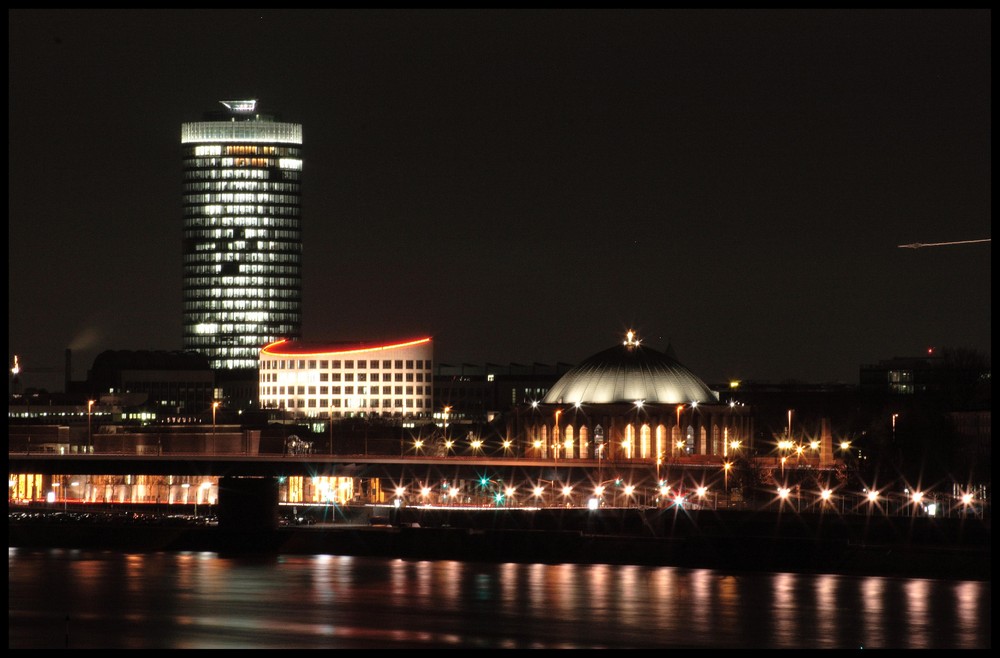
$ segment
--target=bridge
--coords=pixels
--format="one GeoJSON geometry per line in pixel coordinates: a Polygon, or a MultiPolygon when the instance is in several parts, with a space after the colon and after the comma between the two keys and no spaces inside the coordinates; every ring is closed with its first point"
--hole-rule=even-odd
{"type": "Polygon", "coordinates": [[[517,498],[522,504],[584,506],[601,484],[619,483],[618,490],[607,489],[611,504],[648,505],[660,495],[660,478],[671,479],[674,487],[694,488],[700,483],[722,489],[724,474],[718,464],[657,464],[649,459],[615,464],[601,459],[556,460],[519,457],[342,455],[294,454],[171,453],[167,454],[51,453],[8,453],[8,470],[11,476],[38,474],[51,477],[51,484],[44,487],[64,496],[99,502],[103,495],[70,490],[64,479],[61,492],[56,481],[67,476],[176,476],[197,482],[210,478],[218,478],[216,495],[220,513],[220,522],[274,525],[279,498],[279,484],[291,478],[336,478],[342,480],[377,482],[382,494],[382,504],[392,500],[397,486],[407,487],[411,502],[427,502],[429,496],[420,492],[433,489],[433,498],[441,500],[461,482],[467,483],[463,495],[474,496],[479,504],[490,504],[495,496],[513,497],[510,491],[517,491],[517,498]]]}
{"type": "MultiPolygon", "coordinates": [[[[56,475],[126,475],[133,474],[231,477],[342,477],[403,479],[413,477],[437,476],[476,480],[485,473],[510,473],[523,478],[537,477],[538,472],[559,473],[566,479],[582,479],[605,470],[612,475],[656,476],[656,465],[647,460],[610,463],[606,460],[586,459],[559,460],[516,457],[420,456],[320,455],[257,455],[209,454],[200,452],[187,454],[172,453],[167,455],[101,454],[8,453],[8,471],[12,474],[42,473],[56,475]]],[[[720,471],[718,464],[671,464],[661,465],[663,474],[674,468],[699,471],[720,471]]]]}

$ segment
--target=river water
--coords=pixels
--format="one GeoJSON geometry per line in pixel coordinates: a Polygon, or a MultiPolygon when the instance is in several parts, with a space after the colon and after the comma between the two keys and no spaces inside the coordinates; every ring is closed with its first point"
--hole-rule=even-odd
{"type": "Polygon", "coordinates": [[[813,648],[990,649],[991,582],[783,573],[728,573],[721,570],[612,565],[483,563],[409,560],[323,555],[252,557],[227,557],[212,553],[126,553],[56,549],[34,550],[9,548],[9,648],[133,649],[354,648],[813,648]]]}

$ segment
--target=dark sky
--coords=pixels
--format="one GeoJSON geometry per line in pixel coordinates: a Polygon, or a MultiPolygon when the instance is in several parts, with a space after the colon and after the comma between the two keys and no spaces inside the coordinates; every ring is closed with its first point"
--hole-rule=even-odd
{"type": "Polygon", "coordinates": [[[346,340],[434,336],[438,362],[575,362],[619,342],[629,327],[656,348],[672,345],[681,360],[710,384],[730,379],[857,383],[860,364],[923,353],[928,347],[965,347],[991,353],[991,243],[899,250],[897,244],[990,238],[991,223],[991,15],[989,11],[595,11],[151,11],[9,10],[9,351],[26,369],[22,383],[60,389],[65,348],[74,348],[74,377],[81,380],[98,352],[108,349],[181,349],[181,122],[198,120],[224,98],[259,98],[259,108],[304,126],[304,338],[346,340]]]}

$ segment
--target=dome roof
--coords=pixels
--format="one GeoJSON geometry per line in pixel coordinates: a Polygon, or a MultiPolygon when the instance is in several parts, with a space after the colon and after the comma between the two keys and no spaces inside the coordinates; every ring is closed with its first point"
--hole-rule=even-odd
{"type": "Polygon", "coordinates": [[[693,402],[716,403],[719,396],[707,387],[705,383],[677,360],[672,351],[662,352],[633,341],[630,333],[629,340],[622,344],[593,355],[563,375],[549,391],[542,402],[549,404],[568,403],[601,404],[642,400],[649,403],[679,404],[693,402]]]}

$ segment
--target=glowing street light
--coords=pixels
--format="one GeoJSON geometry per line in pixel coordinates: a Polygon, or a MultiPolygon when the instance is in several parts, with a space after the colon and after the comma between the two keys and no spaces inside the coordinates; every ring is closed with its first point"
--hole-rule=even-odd
{"type": "Polygon", "coordinates": [[[871,490],[866,494],[867,499],[870,504],[867,511],[870,516],[872,508],[876,504],[879,497],[879,492],[876,490],[871,490]]]}
{"type": "MultiPolygon", "coordinates": [[[[55,494],[55,499],[56,503],[58,502],[59,494],[61,483],[59,482],[53,482],[52,484],[55,494]]],[[[64,512],[67,508],[67,493],[64,487],[63,488],[64,512]]]]}
{"type": "Polygon", "coordinates": [[[92,429],[92,410],[96,400],[90,399],[92,400],[88,400],[88,435],[87,448],[88,452],[93,452],[92,429]]]}
{"type": "Polygon", "coordinates": [[[553,441],[552,445],[553,451],[553,456],[554,460],[558,460],[559,438],[559,417],[563,411],[561,409],[554,412],[554,424],[552,437],[553,441]]]}
{"type": "Polygon", "coordinates": [[[198,516],[198,504],[204,494],[206,504],[207,502],[210,506],[210,503],[208,496],[208,491],[211,487],[211,483],[205,480],[200,486],[196,492],[195,496],[194,511],[195,518],[198,516]]]}
{"type": "Polygon", "coordinates": [[[212,432],[213,444],[213,453],[217,452],[216,451],[216,418],[217,410],[220,404],[220,401],[213,401],[212,406],[212,424],[213,428],[212,432]]]}
{"type": "MultiPolygon", "coordinates": [[[[678,432],[678,437],[683,437],[683,433],[681,427],[681,416],[684,406],[683,404],[678,404],[676,407],[676,413],[677,417],[676,421],[676,425],[678,432]]],[[[675,443],[677,449],[679,453],[683,451],[685,444],[682,438],[675,443]]]]}

